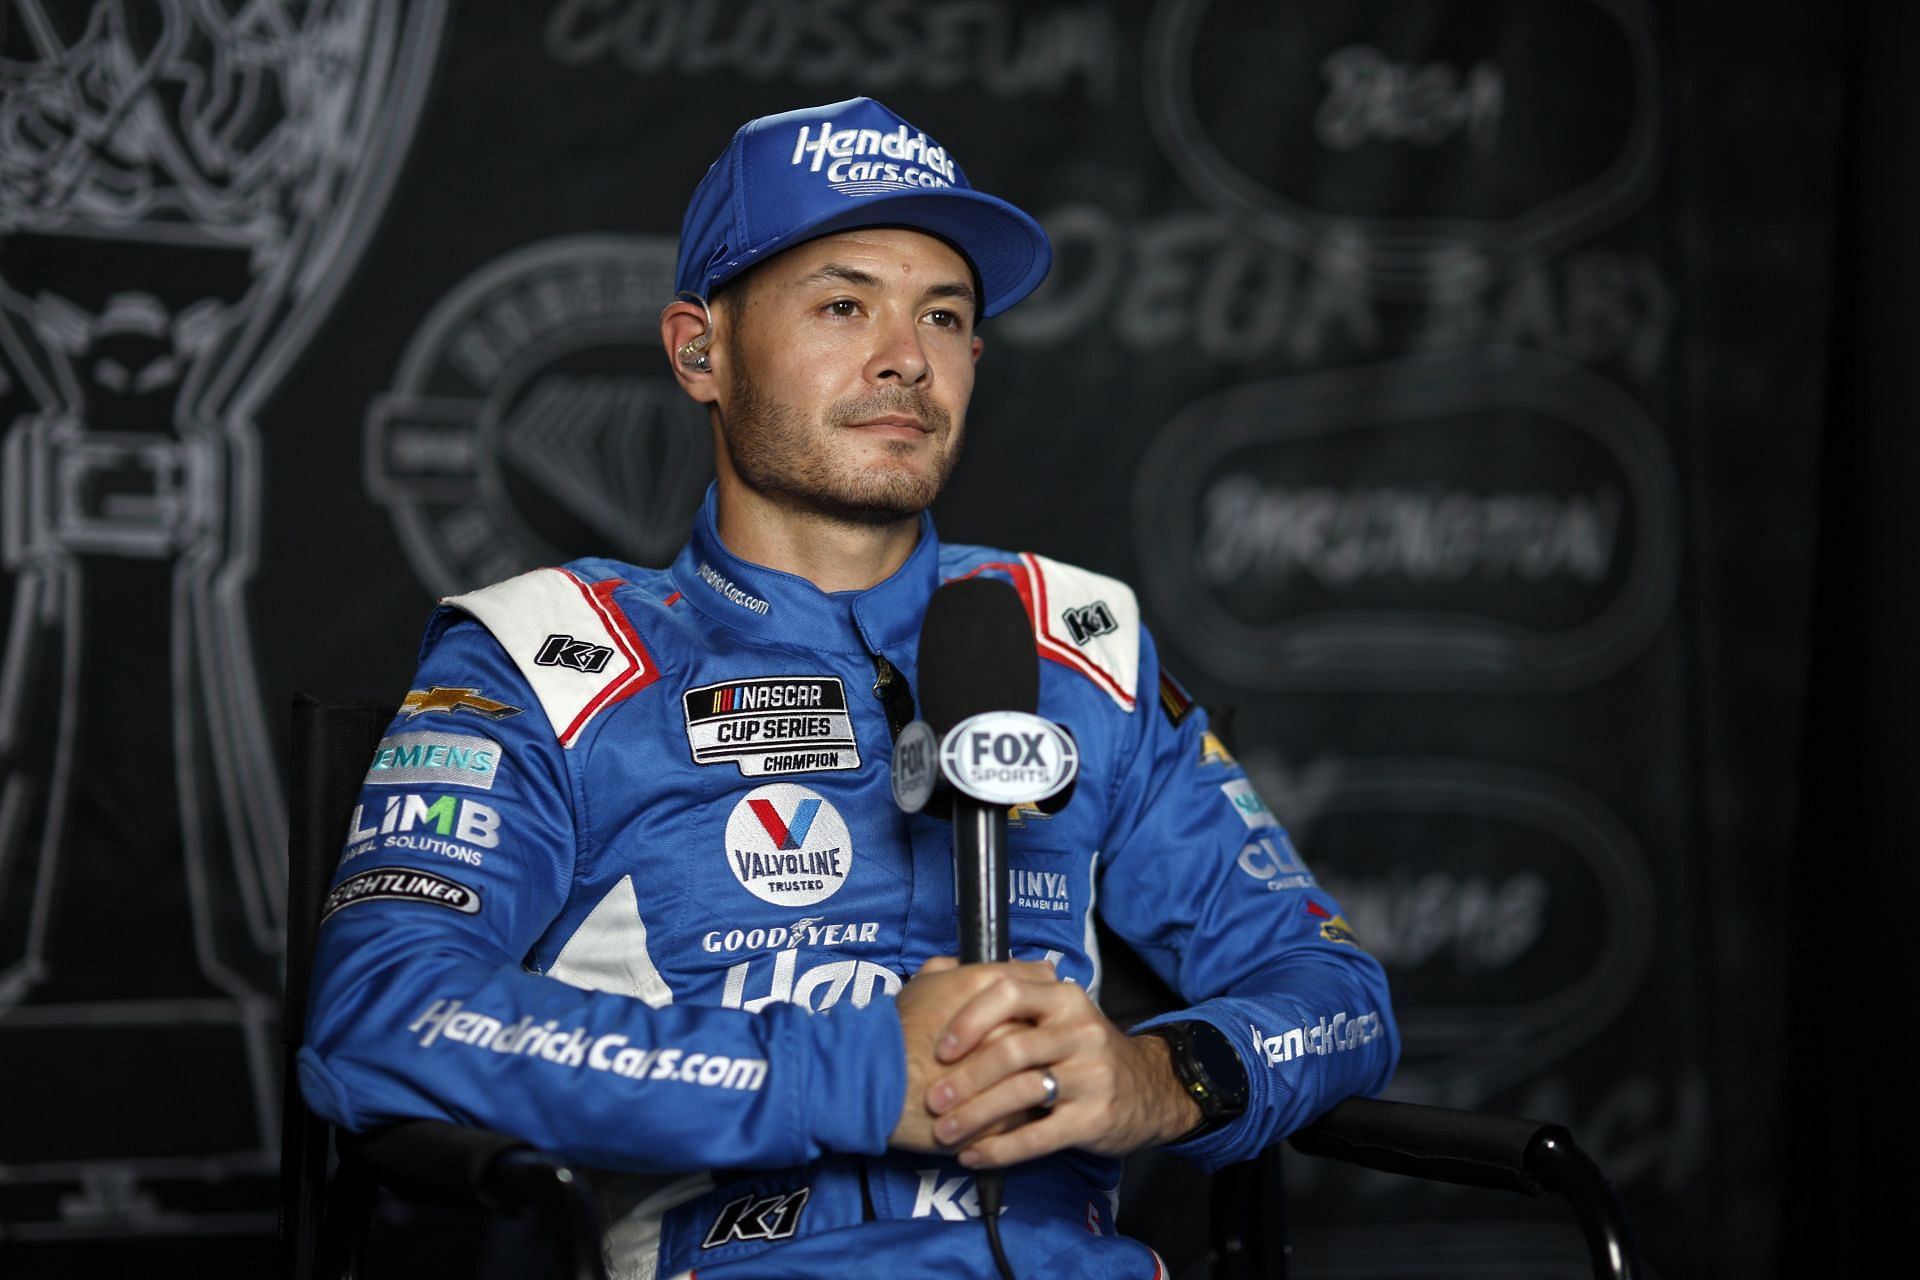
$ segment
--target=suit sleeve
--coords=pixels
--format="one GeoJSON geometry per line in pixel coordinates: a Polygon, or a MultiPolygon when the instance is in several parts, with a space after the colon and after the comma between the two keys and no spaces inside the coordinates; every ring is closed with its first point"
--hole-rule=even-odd
{"type": "Polygon", "coordinates": [[[892,1000],[816,1014],[782,1003],[758,1012],[672,1005],[670,993],[630,995],[580,989],[524,967],[531,948],[564,907],[580,846],[578,774],[513,662],[483,626],[443,610],[430,628],[414,696],[393,722],[363,786],[319,931],[306,1042],[299,1059],[300,1084],[314,1110],[355,1131],[417,1117],[497,1129],[604,1168],[651,1171],[802,1164],[829,1150],[881,1152],[900,1113],[905,1058],[892,1000]]]}
{"type": "Polygon", "coordinates": [[[1209,1168],[1249,1158],[1350,1096],[1378,1094],[1398,1062],[1399,1041],[1383,969],[1356,941],[1336,901],[1320,887],[1238,764],[1208,735],[1206,713],[1196,705],[1175,720],[1151,698],[1160,678],[1156,651],[1143,631],[1139,688],[1147,693],[1134,715],[1134,745],[1114,777],[1113,838],[1105,851],[1099,900],[1103,917],[1192,1007],[1148,1020],[1135,1030],[1175,1020],[1204,1020],[1219,1029],[1238,1052],[1250,1084],[1248,1110],[1239,1120],[1172,1148],[1209,1168]]]}

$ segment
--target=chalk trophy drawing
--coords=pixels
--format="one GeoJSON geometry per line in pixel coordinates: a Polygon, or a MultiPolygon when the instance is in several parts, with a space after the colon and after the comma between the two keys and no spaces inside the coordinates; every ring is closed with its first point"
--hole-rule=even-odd
{"type": "Polygon", "coordinates": [[[0,423],[0,544],[11,600],[0,670],[0,1064],[51,1097],[113,1104],[106,1118],[18,1107],[0,1129],[0,1185],[68,1183],[59,1217],[115,1223],[178,1212],[180,1187],[272,1168],[277,1152],[276,972],[283,923],[285,804],[258,678],[246,606],[258,555],[264,479],[257,412],[334,301],[388,197],[419,113],[445,17],[444,0],[98,0],[94,4],[19,0],[0,8],[0,356],[15,417],[0,423]]]}

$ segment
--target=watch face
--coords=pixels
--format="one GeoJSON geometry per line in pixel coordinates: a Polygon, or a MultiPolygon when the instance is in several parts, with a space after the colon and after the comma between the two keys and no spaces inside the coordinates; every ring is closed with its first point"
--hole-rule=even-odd
{"type": "Polygon", "coordinates": [[[1184,1046],[1198,1068],[1211,1100],[1203,1105],[1210,1115],[1233,1117],[1243,1112],[1247,1104],[1248,1084],[1245,1069],[1237,1053],[1223,1035],[1210,1024],[1197,1022],[1182,1025],[1184,1046]]]}

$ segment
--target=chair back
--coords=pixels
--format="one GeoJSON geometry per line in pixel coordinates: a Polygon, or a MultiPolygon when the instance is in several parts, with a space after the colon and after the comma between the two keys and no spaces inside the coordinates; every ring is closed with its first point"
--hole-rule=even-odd
{"type": "Polygon", "coordinates": [[[311,1280],[320,1250],[331,1125],[304,1106],[295,1063],[303,1042],[312,960],[321,907],[336,867],[352,809],[377,744],[394,713],[391,706],[353,700],[323,699],[297,692],[293,701],[288,795],[290,824],[285,986],[282,1004],[283,1094],[279,1224],[280,1274],[290,1280],[311,1280]]]}

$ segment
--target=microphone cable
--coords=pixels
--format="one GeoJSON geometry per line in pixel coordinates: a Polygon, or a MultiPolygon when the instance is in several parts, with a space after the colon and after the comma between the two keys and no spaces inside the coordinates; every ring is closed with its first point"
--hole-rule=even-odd
{"type": "Polygon", "coordinates": [[[1017,1280],[1004,1251],[1000,1235],[999,1224],[1004,1186],[1004,1171],[995,1169],[981,1172],[975,1175],[977,1197],[993,1260],[1002,1280],[1017,1280]]]}

